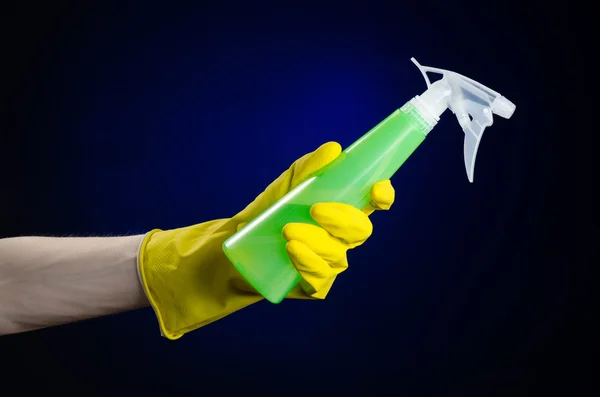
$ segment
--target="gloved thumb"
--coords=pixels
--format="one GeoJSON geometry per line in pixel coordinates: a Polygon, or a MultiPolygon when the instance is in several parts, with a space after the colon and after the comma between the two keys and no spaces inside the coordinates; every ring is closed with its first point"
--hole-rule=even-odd
{"type": "Polygon", "coordinates": [[[257,198],[242,211],[234,217],[240,224],[239,228],[257,216],[281,198],[296,186],[304,181],[313,174],[330,163],[338,157],[342,150],[341,145],[336,142],[327,142],[312,152],[306,154],[297,160],[262,192],[257,198]]]}
{"type": "MultiPolygon", "coordinates": [[[[291,172],[292,178],[288,191],[304,181],[312,174],[329,164],[339,156],[342,150],[340,144],[336,142],[327,142],[314,151],[305,155],[293,163],[287,172],[291,172]]],[[[279,177],[273,184],[273,185],[279,181],[279,177]]],[[[280,178],[286,174],[285,171],[280,178]]]]}

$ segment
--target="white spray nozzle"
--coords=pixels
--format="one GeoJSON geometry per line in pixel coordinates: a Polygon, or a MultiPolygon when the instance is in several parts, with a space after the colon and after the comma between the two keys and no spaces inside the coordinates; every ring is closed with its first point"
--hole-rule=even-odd
{"type": "Polygon", "coordinates": [[[414,59],[410,59],[417,66],[422,73],[428,88],[422,95],[414,98],[415,105],[429,117],[437,122],[441,114],[448,108],[454,113],[465,134],[464,153],[464,158],[466,170],[469,181],[473,182],[475,160],[482,135],[485,128],[493,124],[493,114],[507,119],[511,117],[516,108],[514,104],[500,94],[477,82],[457,73],[441,69],[423,66],[414,59]],[[426,72],[441,74],[442,78],[432,84],[426,72]]]}
{"type": "Polygon", "coordinates": [[[504,97],[501,96],[496,98],[492,104],[491,108],[493,113],[498,115],[506,119],[509,119],[515,111],[516,107],[514,104],[504,97]]]}

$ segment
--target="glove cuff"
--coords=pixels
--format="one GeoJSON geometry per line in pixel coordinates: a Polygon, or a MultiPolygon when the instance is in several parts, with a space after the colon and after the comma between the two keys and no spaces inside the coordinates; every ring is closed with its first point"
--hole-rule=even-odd
{"type": "Polygon", "coordinates": [[[145,294],[154,312],[159,324],[159,329],[162,336],[172,340],[179,339],[183,334],[176,335],[166,331],[163,318],[155,300],[149,290],[142,264],[145,262],[145,249],[152,235],[163,230],[160,229],[154,229],[146,233],[139,246],[138,253],[137,270],[139,279],[145,294]]]}

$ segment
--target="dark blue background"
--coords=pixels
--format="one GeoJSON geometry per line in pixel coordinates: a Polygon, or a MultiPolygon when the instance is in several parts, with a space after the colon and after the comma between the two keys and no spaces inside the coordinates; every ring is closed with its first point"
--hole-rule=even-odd
{"type": "Polygon", "coordinates": [[[426,141],[392,179],[398,195],[392,211],[373,215],[374,236],[362,247],[349,253],[351,269],[340,278],[325,302],[287,301],[278,306],[263,302],[172,342],[162,339],[150,309],[0,339],[0,360],[11,369],[2,372],[2,385],[20,374],[30,381],[19,387],[42,385],[50,392],[73,390],[88,395],[200,395],[231,392],[317,395],[385,391],[406,395],[522,395],[560,386],[582,396],[590,369],[580,358],[593,352],[574,345],[571,329],[578,316],[569,303],[580,291],[571,284],[574,268],[583,261],[571,245],[583,232],[572,221],[575,214],[590,198],[575,190],[592,158],[580,156],[585,165],[572,174],[572,133],[582,138],[589,124],[579,123],[564,99],[585,87],[591,27],[576,5],[437,2],[346,3],[188,5],[159,2],[46,6],[15,9],[6,13],[3,61],[11,70],[3,76],[2,131],[1,235],[120,235],[181,226],[236,214],[297,158],[330,139],[348,145],[427,86],[410,59],[414,55],[422,64],[460,72],[502,93],[518,106],[511,120],[497,119],[484,135],[477,160],[474,185],[468,183],[463,164],[463,133],[449,111],[426,141]]]}

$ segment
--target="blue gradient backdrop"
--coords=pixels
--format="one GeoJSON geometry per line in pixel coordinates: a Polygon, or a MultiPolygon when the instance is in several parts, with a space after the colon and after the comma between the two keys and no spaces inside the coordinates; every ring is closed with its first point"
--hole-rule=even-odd
{"type": "MultiPolygon", "coordinates": [[[[555,48],[572,39],[551,28],[570,17],[571,8],[459,6],[443,2],[373,6],[337,4],[303,6],[223,4],[176,7],[167,2],[138,5],[64,5],[15,12],[6,63],[13,68],[6,80],[12,89],[4,106],[2,214],[2,235],[113,235],[143,233],[153,228],[173,228],[236,214],[299,156],[332,139],[346,147],[426,86],[410,56],[427,65],[449,69],[476,79],[507,96],[518,108],[511,121],[498,118],[484,134],[476,165],[475,183],[469,185],[463,165],[463,134],[451,113],[446,114],[427,140],[392,179],[398,195],[392,211],[373,215],[374,235],[364,246],[349,253],[350,266],[325,302],[286,301],[280,305],[258,304],[173,342],[161,338],[151,309],[0,339],[0,351],[16,374],[26,374],[33,385],[43,385],[50,392],[77,390],[84,395],[221,395],[244,391],[250,395],[272,392],[281,384],[286,395],[333,395],[381,390],[406,395],[465,395],[477,389],[487,396],[523,394],[556,372],[545,364],[554,357],[553,346],[562,334],[568,293],[562,246],[553,243],[553,228],[563,218],[558,212],[550,219],[559,180],[557,123],[547,116],[546,100],[563,86],[533,76],[561,71],[567,61],[552,58],[555,48]]],[[[572,47],[569,55],[576,60],[580,51],[572,47]]]]}

